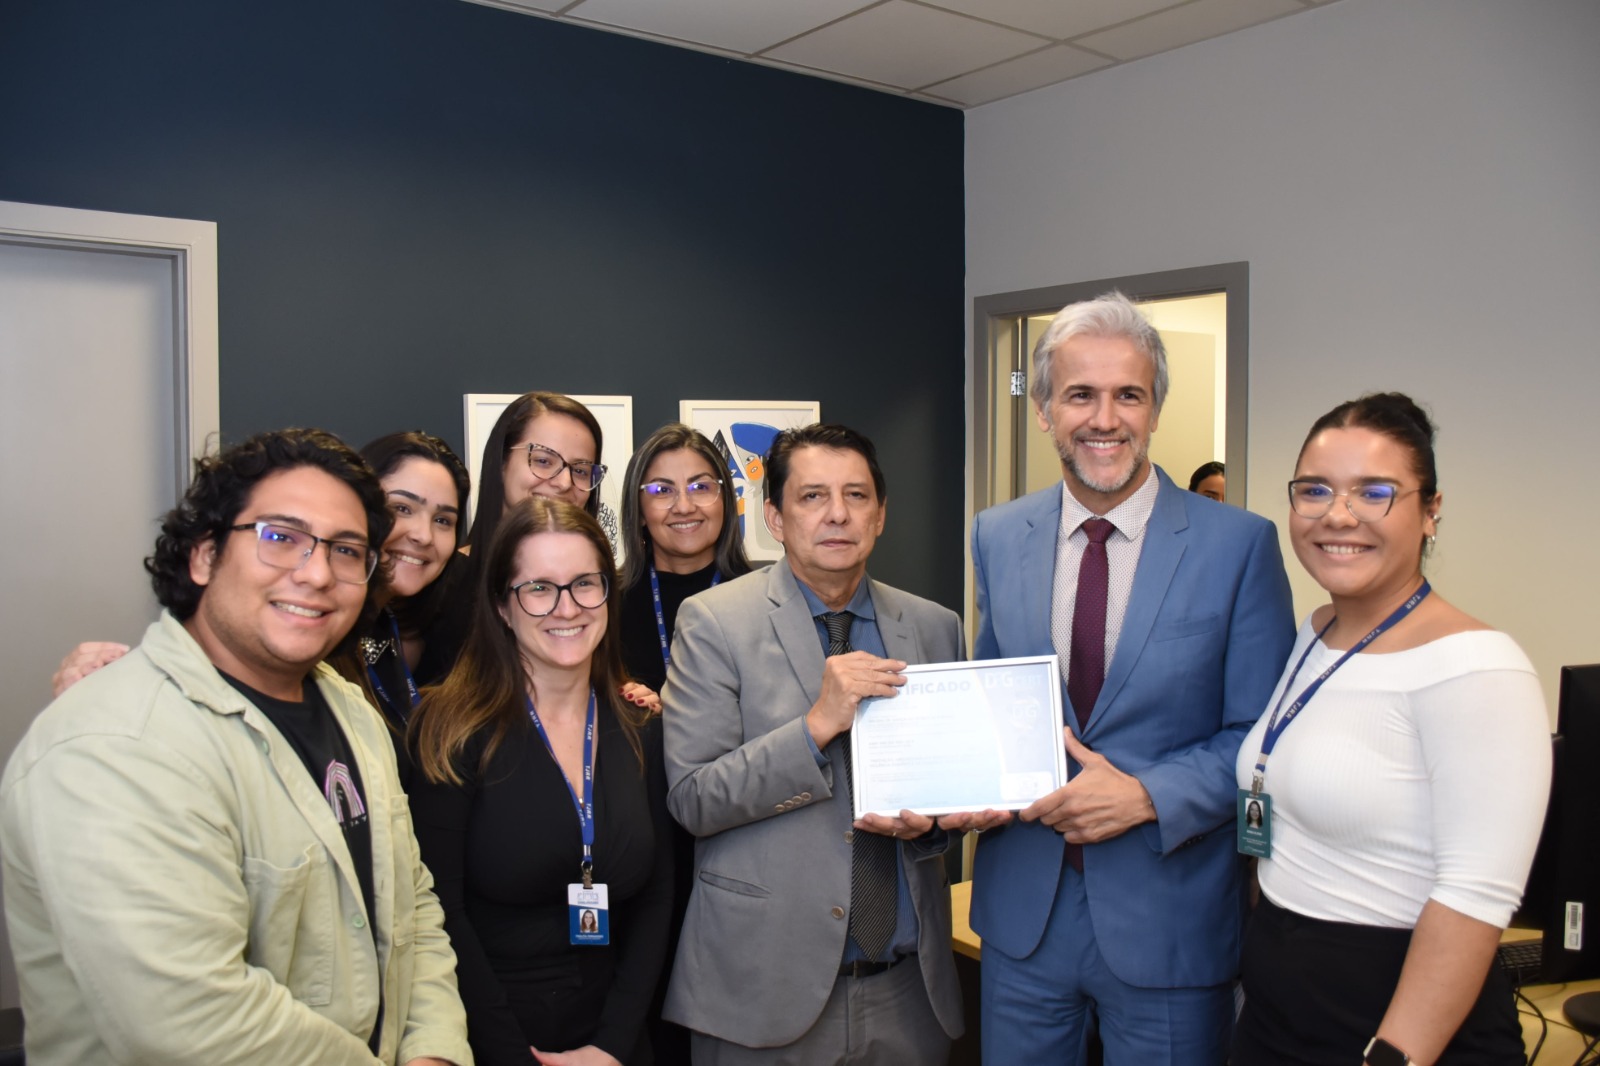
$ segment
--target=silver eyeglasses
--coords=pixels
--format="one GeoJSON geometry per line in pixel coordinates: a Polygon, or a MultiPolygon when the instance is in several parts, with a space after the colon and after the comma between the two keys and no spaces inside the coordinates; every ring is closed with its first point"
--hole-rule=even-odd
{"type": "Polygon", "coordinates": [[[687,483],[681,490],[673,484],[656,481],[645,483],[641,487],[648,501],[669,506],[675,502],[680,492],[691,502],[707,503],[720,498],[722,482],[718,479],[699,479],[687,483]]]}
{"type": "Polygon", "coordinates": [[[1354,486],[1345,492],[1336,492],[1327,483],[1313,479],[1296,479],[1288,483],[1289,498],[1293,511],[1301,517],[1309,519],[1323,518],[1330,512],[1337,498],[1343,497],[1349,513],[1358,521],[1365,523],[1377,522],[1389,514],[1396,500],[1420,491],[1420,487],[1402,492],[1396,484],[1389,482],[1375,482],[1354,486]]]}
{"type": "Polygon", "coordinates": [[[319,545],[326,546],[330,570],[336,581],[351,584],[366,584],[374,572],[379,554],[363,542],[321,538],[301,529],[264,521],[230,526],[230,532],[254,531],[257,535],[256,546],[257,557],[260,562],[279,569],[297,571],[305,565],[319,545]]]}

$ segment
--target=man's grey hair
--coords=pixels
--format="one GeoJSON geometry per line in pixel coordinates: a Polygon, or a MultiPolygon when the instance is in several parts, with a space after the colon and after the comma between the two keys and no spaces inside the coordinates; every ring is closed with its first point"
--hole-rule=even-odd
{"type": "Polygon", "coordinates": [[[1057,348],[1078,336],[1117,337],[1126,339],[1152,362],[1154,369],[1153,403],[1155,412],[1159,414],[1167,394],[1169,382],[1166,352],[1160,335],[1130,299],[1119,291],[1112,291],[1094,299],[1070,304],[1057,313],[1034,347],[1032,358],[1033,371],[1029,394],[1037,406],[1048,413],[1048,403],[1052,394],[1051,370],[1053,354],[1057,348]]]}

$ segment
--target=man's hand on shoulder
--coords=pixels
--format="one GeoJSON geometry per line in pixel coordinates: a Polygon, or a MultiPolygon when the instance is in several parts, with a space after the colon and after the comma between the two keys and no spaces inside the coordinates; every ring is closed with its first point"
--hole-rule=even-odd
{"type": "Polygon", "coordinates": [[[1070,842],[1082,844],[1094,843],[1114,838],[1141,824],[1156,820],[1157,813],[1147,791],[1137,778],[1122,772],[1107,759],[1083,746],[1069,729],[1064,729],[1064,738],[1068,755],[1082,766],[1082,771],[1065,786],[1041,798],[1020,813],[1023,821],[1039,821],[1062,834],[1070,842]]]}
{"type": "Polygon", "coordinates": [[[901,660],[881,658],[861,650],[826,658],[820,696],[806,716],[806,724],[817,747],[822,749],[837,736],[852,727],[857,707],[865,698],[894,696],[907,679],[902,672],[907,664],[901,660]]]}

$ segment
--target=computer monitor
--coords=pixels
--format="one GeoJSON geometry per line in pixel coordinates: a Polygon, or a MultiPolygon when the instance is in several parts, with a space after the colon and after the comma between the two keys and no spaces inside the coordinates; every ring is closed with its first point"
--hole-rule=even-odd
{"type": "Polygon", "coordinates": [[[1561,671],[1554,772],[1549,809],[1521,912],[1543,933],[1540,981],[1550,983],[1600,977],[1600,664],[1564,667],[1561,671]]]}

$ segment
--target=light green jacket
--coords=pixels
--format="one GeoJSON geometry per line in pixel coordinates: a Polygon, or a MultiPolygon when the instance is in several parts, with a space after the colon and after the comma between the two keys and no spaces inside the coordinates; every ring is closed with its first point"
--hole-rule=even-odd
{"type": "Polygon", "coordinates": [[[472,1062],[442,912],[420,859],[386,727],[355,688],[321,665],[315,678],[350,742],[366,794],[371,826],[376,935],[371,930],[353,863],[334,813],[294,749],[261,712],[223,680],[182,625],[165,612],[133,652],[74,686],[36,719],[10,761],[0,784],[0,852],[4,866],[5,913],[20,980],[29,1066],[155,1063],[369,1066],[431,1055],[466,1066],[472,1062]],[[379,1016],[380,970],[383,1011],[379,1056],[366,1045],[379,1016]]]}

